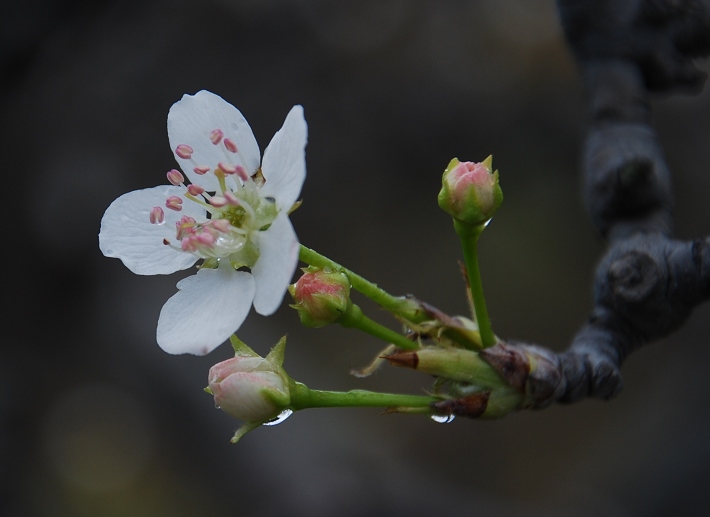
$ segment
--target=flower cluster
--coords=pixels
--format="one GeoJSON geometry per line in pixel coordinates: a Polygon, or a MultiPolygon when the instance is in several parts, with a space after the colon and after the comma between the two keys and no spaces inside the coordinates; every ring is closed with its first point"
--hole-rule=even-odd
{"type": "Polygon", "coordinates": [[[178,292],[166,302],[160,314],[157,331],[157,343],[168,353],[206,354],[224,342],[244,321],[252,305],[261,315],[270,315],[279,307],[297,265],[299,244],[288,215],[299,195],[305,178],[305,151],[307,128],[301,106],[294,106],[266,149],[262,162],[258,145],[246,120],[238,110],[218,96],[204,90],[192,96],[186,95],[169,110],[168,121],[169,141],[182,172],[174,168],[167,173],[168,185],[130,192],[116,199],[104,213],[99,236],[100,249],[106,256],[120,258],[132,272],[143,275],[168,274],[191,267],[200,259],[205,260],[196,274],[177,283],[178,292]]]}

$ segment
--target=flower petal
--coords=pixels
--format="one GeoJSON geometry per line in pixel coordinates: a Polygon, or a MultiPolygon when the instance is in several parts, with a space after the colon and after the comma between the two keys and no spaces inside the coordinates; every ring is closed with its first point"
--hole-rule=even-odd
{"type": "Polygon", "coordinates": [[[261,253],[252,270],[256,283],[256,292],[254,300],[255,310],[260,314],[267,316],[274,313],[280,305],[298,263],[299,245],[298,240],[292,225],[286,214],[281,212],[266,231],[257,233],[257,245],[261,253]]]}
{"type": "Polygon", "coordinates": [[[275,197],[278,209],[288,211],[297,200],[306,176],[305,153],[305,148],[307,141],[307,125],[304,118],[302,105],[295,105],[287,116],[282,128],[275,134],[265,151],[262,166],[262,172],[266,181],[261,190],[261,195],[275,197]]]}
{"type": "Polygon", "coordinates": [[[197,258],[191,254],[178,251],[162,243],[164,239],[175,239],[175,224],[184,214],[199,220],[206,219],[205,210],[196,203],[186,201],[181,212],[165,209],[165,220],[163,224],[151,224],[149,213],[154,206],[164,207],[166,199],[170,196],[179,196],[184,192],[184,188],[168,185],[157,187],[130,192],[119,197],[108,207],[102,219],[99,237],[99,247],[105,256],[119,258],[134,273],[143,275],[168,274],[188,268],[196,262],[197,258]]]}
{"type": "Polygon", "coordinates": [[[205,355],[221,344],[239,328],[249,312],[254,295],[255,286],[253,277],[249,273],[236,271],[225,261],[216,269],[200,269],[196,275],[185,278],[176,284],[179,291],[166,302],[160,313],[157,330],[157,342],[164,351],[173,354],[191,353],[197,355],[205,355]]]}
{"type": "MultiPolygon", "coordinates": [[[[251,175],[258,169],[260,162],[260,150],[250,127],[246,120],[239,110],[220,97],[203,89],[194,95],[184,95],[181,100],[174,104],[169,111],[167,127],[171,148],[174,154],[178,145],[189,145],[193,150],[192,159],[199,165],[206,165],[212,169],[229,157],[235,165],[242,164],[251,175]],[[225,150],[223,144],[213,145],[209,134],[216,129],[222,130],[225,138],[232,140],[237,145],[238,153],[234,154],[225,150]]],[[[218,191],[218,182],[214,174],[198,175],[193,172],[194,164],[190,159],[181,158],[175,155],[177,161],[191,182],[199,184],[209,191],[218,191]]]]}

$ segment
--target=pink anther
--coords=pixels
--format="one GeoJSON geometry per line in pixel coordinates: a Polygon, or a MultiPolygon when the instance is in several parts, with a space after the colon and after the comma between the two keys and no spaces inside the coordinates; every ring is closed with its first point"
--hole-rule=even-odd
{"type": "Polygon", "coordinates": [[[237,198],[231,191],[227,190],[228,191],[225,191],[223,195],[229,205],[235,206],[239,206],[239,201],[237,198]]]}
{"type": "Polygon", "coordinates": [[[213,206],[219,208],[224,206],[227,204],[227,200],[222,196],[220,196],[216,195],[216,196],[211,197],[208,202],[213,206]]]}
{"type": "Polygon", "coordinates": [[[234,169],[236,169],[236,173],[243,183],[246,183],[250,178],[246,170],[243,166],[239,165],[234,169]]]}
{"type": "Polygon", "coordinates": [[[161,224],[165,221],[164,212],[161,207],[155,205],[150,212],[149,219],[152,224],[161,224]]]}
{"type": "Polygon", "coordinates": [[[210,221],[210,225],[216,230],[223,233],[227,233],[231,225],[228,220],[224,219],[215,219],[210,221]]]}
{"type": "Polygon", "coordinates": [[[196,196],[200,195],[204,193],[205,189],[199,185],[195,184],[190,184],[187,188],[189,194],[196,196]]]}
{"type": "Polygon", "coordinates": [[[219,162],[218,164],[218,168],[224,172],[226,174],[235,174],[236,170],[235,166],[223,162],[219,162]]]}
{"type": "Polygon", "coordinates": [[[202,166],[197,166],[193,168],[193,172],[194,172],[199,175],[203,175],[210,171],[210,167],[208,166],[200,165],[202,166]]]}
{"type": "Polygon", "coordinates": [[[181,198],[177,196],[171,196],[167,198],[166,203],[166,207],[172,210],[177,211],[181,211],[182,209],[182,204],[183,202],[181,198]]]}
{"type": "Polygon", "coordinates": [[[191,147],[185,144],[181,144],[177,146],[175,150],[175,154],[179,157],[185,159],[190,159],[194,151],[191,147]]]}
{"type": "Polygon", "coordinates": [[[238,151],[237,145],[230,139],[226,138],[224,141],[225,148],[229,151],[233,153],[237,153],[238,151]]]}
{"type": "Polygon", "coordinates": [[[223,137],[223,131],[219,129],[214,129],[210,134],[210,139],[214,145],[217,145],[222,141],[223,137]]]}
{"type": "Polygon", "coordinates": [[[167,174],[167,178],[169,182],[173,185],[178,186],[184,183],[184,177],[181,172],[176,169],[171,169],[167,174]]]}

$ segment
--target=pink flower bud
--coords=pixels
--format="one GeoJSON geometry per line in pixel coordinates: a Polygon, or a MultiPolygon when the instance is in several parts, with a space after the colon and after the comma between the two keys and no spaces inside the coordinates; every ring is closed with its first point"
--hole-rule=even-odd
{"type": "Polygon", "coordinates": [[[209,372],[209,388],[213,395],[216,404],[229,415],[247,422],[265,422],[274,418],[290,404],[290,394],[285,374],[281,368],[261,357],[243,356],[237,356],[214,365],[209,372]]]}
{"type": "Polygon", "coordinates": [[[320,327],[336,321],[346,310],[350,302],[350,282],[346,275],[338,271],[334,271],[328,268],[324,269],[309,267],[297,282],[289,287],[289,291],[296,303],[291,306],[298,311],[302,324],[308,327],[320,327]]]}
{"type": "Polygon", "coordinates": [[[469,162],[461,162],[455,158],[450,162],[443,175],[442,182],[442,188],[438,197],[439,206],[456,219],[471,225],[480,225],[485,223],[491,218],[502,202],[503,196],[499,184],[498,171],[492,172],[492,155],[481,163],[469,162]]]}

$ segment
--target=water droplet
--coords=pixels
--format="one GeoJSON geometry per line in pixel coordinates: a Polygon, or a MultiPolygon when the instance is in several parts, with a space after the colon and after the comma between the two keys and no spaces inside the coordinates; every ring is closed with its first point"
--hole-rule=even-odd
{"type": "Polygon", "coordinates": [[[455,415],[451,414],[453,415],[431,415],[430,418],[434,421],[438,423],[447,424],[445,423],[450,423],[455,419],[455,415]]]}
{"type": "Polygon", "coordinates": [[[216,402],[214,408],[217,409],[221,409],[221,408],[216,402]]]}
{"type": "Polygon", "coordinates": [[[293,414],[293,410],[289,409],[285,409],[275,418],[269,421],[264,423],[263,425],[267,426],[271,426],[276,425],[281,423],[293,414]]]}

